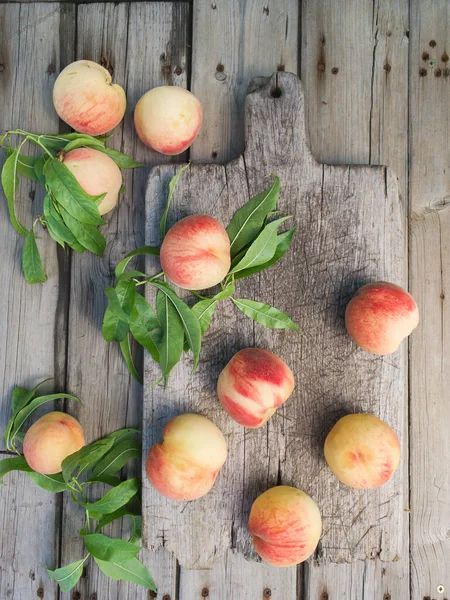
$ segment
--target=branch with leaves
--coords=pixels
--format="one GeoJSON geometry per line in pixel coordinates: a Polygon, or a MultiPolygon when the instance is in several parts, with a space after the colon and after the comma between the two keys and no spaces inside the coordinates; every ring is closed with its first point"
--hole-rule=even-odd
{"type": "Polygon", "coordinates": [[[77,148],[92,148],[106,154],[121,168],[133,168],[143,166],[126,155],[105,146],[108,137],[94,137],[84,134],[73,133],[67,134],[35,134],[18,129],[6,132],[0,139],[0,146],[5,149],[7,156],[1,175],[2,186],[7,200],[10,219],[12,224],[18,233],[26,238],[22,258],[23,272],[28,283],[43,283],[47,280],[36,241],[35,228],[38,222],[63,249],[66,245],[80,253],[88,250],[101,257],[107,244],[104,237],[97,228],[105,224],[97,208],[105,195],[91,196],[85,192],[74,176],[61,159],[69,152],[77,148]],[[35,219],[30,230],[20,223],[16,213],[15,203],[19,184],[19,175],[34,181],[42,187],[45,193],[43,205],[43,214],[35,219]],[[38,147],[41,153],[35,156],[29,156],[22,153],[23,148],[28,141],[38,147]],[[12,138],[18,136],[21,140],[17,147],[13,147],[12,138]]]}
{"type": "Polygon", "coordinates": [[[138,495],[141,486],[137,478],[122,480],[119,473],[130,459],[141,459],[141,443],[135,439],[139,432],[130,428],[116,431],[97,441],[85,446],[65,459],[62,464],[62,472],[52,475],[39,474],[29,466],[18,448],[24,437],[23,429],[26,422],[35,410],[45,403],[64,398],[80,401],[75,395],[59,393],[41,396],[35,396],[42,382],[32,390],[16,387],[12,395],[12,414],[4,434],[7,448],[18,456],[0,460],[0,485],[4,476],[11,471],[22,471],[37,485],[51,493],[70,492],[72,500],[84,508],[85,514],[84,523],[80,531],[86,550],[85,556],[78,561],[48,572],[51,579],[56,581],[63,592],[69,591],[77,584],[86,562],[91,556],[105,575],[113,579],[131,582],[156,592],[155,584],[148,570],[137,557],[142,547],[138,544],[141,538],[141,512],[136,506],[140,506],[138,495]],[[131,519],[132,531],[129,540],[111,538],[101,532],[111,522],[126,516],[131,519]],[[87,496],[88,487],[100,483],[112,488],[96,501],[89,500],[87,496]]]}
{"type": "MultiPolygon", "coordinates": [[[[202,338],[209,326],[219,303],[228,299],[245,315],[266,327],[298,331],[297,326],[288,316],[275,307],[250,299],[236,297],[236,281],[260,272],[275,264],[288,250],[296,227],[280,233],[279,228],[289,217],[280,217],[276,209],[280,186],[279,178],[275,176],[271,186],[251,199],[234,214],[227,228],[231,251],[231,266],[227,275],[221,283],[219,292],[209,298],[192,291],[195,302],[191,307],[181,299],[167,281],[163,271],[151,276],[134,269],[128,269],[131,260],[136,256],[147,255],[160,256],[160,247],[144,246],[128,254],[115,268],[116,285],[105,290],[108,300],[102,327],[104,339],[109,342],[118,341],[129,370],[136,379],[141,380],[133,362],[130,349],[131,336],[147,350],[161,369],[162,379],[167,383],[171,371],[181,358],[183,352],[191,352],[193,357],[193,370],[197,366],[201,350],[202,338]],[[138,287],[149,284],[156,289],[156,306],[152,307],[138,291],[138,287]]],[[[190,165],[186,165],[180,169],[170,183],[167,204],[160,221],[162,239],[166,235],[166,223],[177,180],[190,165]]]]}

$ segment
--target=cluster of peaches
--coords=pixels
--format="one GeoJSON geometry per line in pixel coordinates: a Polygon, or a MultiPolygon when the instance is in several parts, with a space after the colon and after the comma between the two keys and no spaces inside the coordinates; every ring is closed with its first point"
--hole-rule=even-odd
{"type": "MultiPolygon", "coordinates": [[[[151,448],[146,459],[146,474],[156,490],[168,498],[179,501],[195,500],[208,493],[227,457],[227,443],[218,427],[203,415],[183,414],[172,419],[165,427],[162,441],[151,448]]],[[[255,500],[250,513],[249,526],[257,553],[269,563],[279,566],[291,566],[306,560],[315,550],[321,534],[321,514],[315,502],[304,491],[288,486],[276,486],[266,491],[255,500]]],[[[327,435],[324,448],[325,459],[334,475],[343,483],[354,488],[376,488],[386,483],[397,469],[400,459],[400,445],[397,436],[388,424],[371,414],[350,414],[340,419],[327,435]]],[[[217,381],[217,395],[225,411],[241,426],[259,429],[293,393],[295,383],[292,371],[283,360],[265,349],[249,348],[237,353],[223,369],[217,381]]],[[[373,354],[384,355],[393,353],[418,324],[419,316],[416,302],[405,290],[391,283],[377,282],[361,287],[347,306],[345,319],[348,333],[359,347],[373,354]]],[[[112,85],[109,73],[97,64],[79,60],[62,71],[55,84],[54,103],[59,116],[79,132],[100,135],[114,128],[123,117],[126,105],[125,94],[120,86],[112,85]]],[[[229,270],[229,240],[225,231],[214,219],[202,225],[188,217],[174,227],[165,238],[161,251],[161,263],[166,274],[175,284],[188,289],[201,289],[219,283],[229,270]],[[206,265],[199,258],[199,253],[207,244],[209,253],[206,265]]],[[[167,154],[179,154],[191,144],[201,124],[202,114],[200,103],[192,94],[179,88],[154,88],[139,100],[134,115],[138,136],[150,147],[167,154]]],[[[48,474],[60,472],[62,460],[85,444],[81,427],[75,419],[61,413],[51,413],[37,421],[27,432],[24,442],[24,455],[29,465],[38,472],[48,474]]],[[[76,149],[77,161],[95,149],[76,149]]],[[[94,167],[87,180],[99,179],[94,167]]],[[[100,193],[105,190],[85,189],[89,194],[100,193]]],[[[70,169],[70,152],[64,160],[70,169]]]]}

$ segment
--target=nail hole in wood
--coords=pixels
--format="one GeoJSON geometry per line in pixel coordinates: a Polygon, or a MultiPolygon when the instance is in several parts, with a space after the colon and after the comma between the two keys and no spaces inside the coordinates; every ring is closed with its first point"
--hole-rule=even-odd
{"type": "Polygon", "coordinates": [[[157,593],[151,590],[150,590],[148,594],[148,598],[151,600],[154,600],[152,599],[157,598],[157,593]]]}
{"type": "Polygon", "coordinates": [[[182,68],[179,66],[177,66],[174,71],[175,74],[177,75],[181,75],[182,71],[182,68]]]}
{"type": "Polygon", "coordinates": [[[39,598],[44,598],[44,591],[42,587],[39,587],[36,593],[36,596],[39,598]]]}
{"type": "Polygon", "coordinates": [[[450,69],[447,68],[443,70],[443,75],[444,77],[448,77],[450,74],[450,69]]]}
{"type": "Polygon", "coordinates": [[[203,588],[201,593],[202,597],[207,597],[209,596],[209,592],[208,588],[205,587],[203,588]]]}
{"type": "Polygon", "coordinates": [[[81,600],[81,593],[77,591],[76,591],[74,592],[73,592],[72,596],[72,600],[81,600]]]}
{"type": "Polygon", "coordinates": [[[165,594],[162,599],[163,600],[171,600],[171,598],[169,594],[165,594]]]}
{"type": "Polygon", "coordinates": [[[329,596],[326,590],[325,590],[321,593],[320,600],[329,600],[329,596]]]}
{"type": "Polygon", "coordinates": [[[277,71],[280,72],[284,72],[285,70],[285,66],[283,64],[279,64],[277,68],[277,71]]]}
{"type": "Polygon", "coordinates": [[[435,76],[437,77],[441,77],[442,73],[441,69],[439,68],[435,70],[435,76]]]}
{"type": "Polygon", "coordinates": [[[332,75],[333,74],[337,74],[339,72],[339,68],[335,67],[334,66],[331,70],[332,75]]]}
{"type": "Polygon", "coordinates": [[[447,62],[449,61],[449,57],[447,53],[445,52],[444,52],[441,58],[442,61],[446,63],[447,62]]]}
{"type": "Polygon", "coordinates": [[[390,593],[385,593],[383,597],[383,600],[391,600],[391,596],[390,593]]]}
{"type": "Polygon", "coordinates": [[[264,13],[267,17],[269,14],[269,8],[270,7],[267,6],[263,7],[263,15],[264,13]]]}
{"type": "Polygon", "coordinates": [[[218,153],[215,151],[214,150],[211,154],[211,155],[214,161],[217,157],[218,153]]]}
{"type": "MultiPolygon", "coordinates": [[[[427,75],[427,70],[424,68],[420,68],[419,70],[419,74],[422,78],[423,77],[427,75]]],[[[430,598],[429,600],[431,600],[430,598]]]]}
{"type": "Polygon", "coordinates": [[[4,72],[6,67],[5,66],[2,62],[0,65],[0,73],[3,73],[4,72]]]}
{"type": "Polygon", "coordinates": [[[214,3],[211,4],[211,9],[214,10],[217,8],[216,4],[214,3]]]}
{"type": "Polygon", "coordinates": [[[435,40],[431,40],[429,43],[430,47],[435,48],[437,44],[435,40]]]}
{"type": "Polygon", "coordinates": [[[271,597],[272,593],[270,589],[269,588],[265,588],[263,594],[265,599],[266,598],[267,598],[271,597]]]}
{"type": "Polygon", "coordinates": [[[55,70],[55,65],[52,63],[51,62],[48,66],[47,71],[47,73],[52,74],[54,73],[56,69],[55,70]]]}
{"type": "Polygon", "coordinates": [[[270,93],[271,97],[276,98],[278,98],[282,96],[282,92],[280,88],[278,86],[271,88],[270,93]]]}
{"type": "Polygon", "coordinates": [[[422,59],[426,61],[427,60],[430,58],[429,53],[425,51],[424,51],[422,55],[422,59]]]}
{"type": "Polygon", "coordinates": [[[388,63],[386,63],[383,68],[384,68],[384,71],[388,73],[391,71],[391,65],[388,63]]]}
{"type": "Polygon", "coordinates": [[[93,593],[90,597],[90,600],[97,600],[98,596],[97,597],[97,593],[93,593]]]}

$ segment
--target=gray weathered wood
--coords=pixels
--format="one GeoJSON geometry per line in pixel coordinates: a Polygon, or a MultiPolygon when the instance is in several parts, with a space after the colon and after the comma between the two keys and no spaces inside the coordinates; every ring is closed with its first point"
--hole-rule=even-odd
{"type": "Polygon", "coordinates": [[[449,215],[450,186],[449,169],[450,158],[449,135],[450,108],[449,101],[450,7],[448,1],[422,2],[411,1],[410,95],[410,159],[411,258],[410,271],[411,290],[421,308],[421,324],[411,343],[411,562],[411,598],[450,598],[450,530],[449,511],[450,473],[446,467],[450,460],[450,414],[448,408],[448,391],[450,383],[448,349],[450,316],[448,303],[450,266],[449,253],[450,222],[449,215]],[[430,56],[426,59],[422,58],[424,53],[430,56]]]}
{"type": "MultiPolygon", "coordinates": [[[[106,302],[104,290],[113,281],[114,267],[125,254],[143,243],[144,186],[148,169],[124,172],[126,192],[121,196],[118,208],[107,217],[108,225],[105,229],[108,244],[103,260],[91,255],[73,256],[72,271],[68,355],[68,388],[83,397],[86,404],[76,412],[85,429],[87,440],[91,441],[113,430],[126,426],[138,426],[141,420],[141,388],[129,375],[117,344],[107,344],[102,338],[101,325],[106,302]]],[[[103,56],[114,69],[114,80],[124,86],[127,96],[127,110],[123,124],[116,129],[111,145],[131,155],[137,160],[149,165],[160,162],[161,157],[144,146],[137,138],[132,119],[134,107],[139,97],[152,86],[173,83],[186,86],[187,39],[189,22],[189,5],[185,3],[162,3],[106,4],[81,5],[78,9],[78,57],[101,61],[103,56]],[[181,66],[181,75],[174,73],[177,66],[181,66]]],[[[147,598],[147,592],[142,588],[106,579],[93,564],[89,564],[86,577],[82,579],[77,589],[84,598],[96,592],[106,598],[147,598]]],[[[80,524],[80,515],[70,502],[64,505],[62,564],[78,559],[82,552],[82,543],[76,539],[80,524]]],[[[174,598],[176,582],[176,565],[173,558],[161,552],[156,556],[143,556],[157,582],[164,581],[163,588],[174,598]]],[[[115,523],[107,530],[110,535],[119,536],[126,533],[126,524],[115,523]]]]}
{"type": "MultiPolygon", "coordinates": [[[[402,438],[406,388],[405,347],[388,359],[368,355],[354,348],[343,327],[343,310],[353,291],[364,281],[382,278],[405,284],[404,217],[394,176],[384,167],[328,167],[314,161],[305,141],[303,99],[298,79],[292,74],[278,73],[247,96],[245,156],[224,167],[194,165],[181,180],[173,201],[172,221],[190,213],[209,212],[225,224],[247,196],[263,189],[266,173],[276,172],[283,182],[279,205],[300,226],[291,250],[278,269],[240,284],[237,296],[261,299],[291,314],[305,333],[301,338],[291,333],[270,331],[253,324],[227,306],[206,336],[200,365],[194,377],[190,376],[191,362],[186,358],[175,372],[167,390],[151,386],[158,373],[150,358],[146,360],[145,377],[146,382],[144,423],[146,448],[159,439],[163,426],[174,413],[193,411],[208,415],[228,437],[229,458],[211,493],[198,501],[186,504],[167,501],[146,483],[143,495],[146,539],[150,548],[166,547],[174,551],[183,566],[190,568],[207,568],[230,547],[250,558],[255,558],[246,528],[247,514],[256,495],[280,480],[303,488],[319,502],[325,523],[319,554],[323,562],[353,560],[374,556],[392,561],[402,550],[403,490],[399,473],[388,486],[367,492],[355,491],[338,484],[325,465],[320,447],[329,428],[344,412],[373,411],[389,422],[402,438]],[[233,422],[221,409],[215,395],[216,376],[236,350],[249,345],[270,348],[288,361],[295,374],[297,386],[292,398],[263,429],[248,432],[233,422]],[[270,91],[279,86],[281,98],[273,98],[270,91]]],[[[147,194],[147,241],[154,244],[159,240],[156,225],[173,167],[159,167],[151,174],[147,194]]]]}
{"type": "MultiPolygon", "coordinates": [[[[399,189],[402,199],[407,197],[408,149],[408,4],[406,0],[347,3],[340,0],[315,2],[308,0],[302,4],[302,77],[305,88],[307,124],[313,154],[320,160],[334,163],[365,162],[390,165],[399,177],[399,189]]],[[[408,513],[405,513],[403,534],[404,546],[399,560],[390,564],[378,561],[360,562],[335,566],[324,564],[311,566],[306,573],[305,598],[317,599],[324,590],[332,598],[350,597],[354,600],[365,598],[382,599],[386,593],[393,598],[409,598],[408,513]]],[[[404,487],[404,509],[408,509],[408,458],[407,437],[408,415],[405,411],[402,475],[404,487]]]]}
{"type": "MultiPolygon", "coordinates": [[[[15,385],[34,385],[45,377],[54,376],[59,363],[58,351],[65,351],[57,342],[59,315],[64,319],[64,309],[59,305],[58,286],[61,275],[55,243],[37,226],[38,242],[49,279],[44,286],[27,284],[21,271],[21,257],[24,240],[18,235],[9,222],[6,201],[1,190],[0,195],[0,278],[3,283],[0,299],[0,329],[2,336],[0,347],[1,396],[0,413],[1,447],[3,448],[3,431],[10,414],[11,392],[15,385]]],[[[55,76],[49,67],[59,60],[59,31],[62,22],[58,3],[27,5],[0,5],[0,125],[0,131],[17,128],[35,131],[41,129],[51,132],[58,132],[58,118],[52,107],[51,92],[55,76]]],[[[0,520],[2,527],[0,546],[0,597],[13,600],[27,600],[36,597],[40,587],[47,599],[57,598],[57,586],[49,581],[45,566],[53,568],[58,559],[57,525],[58,499],[35,485],[22,473],[12,473],[5,478],[6,487],[0,488],[0,520]]],[[[32,182],[22,182],[18,194],[17,208],[20,219],[27,228],[42,211],[42,194],[32,182]]],[[[1,151],[1,167],[5,159],[1,151]]]]}

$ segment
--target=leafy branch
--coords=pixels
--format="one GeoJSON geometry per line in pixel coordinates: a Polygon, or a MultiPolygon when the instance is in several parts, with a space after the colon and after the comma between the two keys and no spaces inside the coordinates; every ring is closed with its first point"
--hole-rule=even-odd
{"type": "MultiPolygon", "coordinates": [[[[193,371],[198,364],[203,336],[209,327],[219,302],[231,300],[236,308],[247,316],[266,327],[298,331],[297,326],[288,316],[276,308],[250,299],[236,298],[236,281],[264,271],[278,261],[288,250],[295,231],[295,226],[280,233],[280,226],[290,217],[280,216],[276,208],[279,194],[280,184],[279,178],[275,176],[272,185],[251,199],[234,214],[227,228],[230,241],[231,265],[229,272],[220,285],[220,291],[211,297],[206,297],[192,291],[196,301],[191,307],[181,299],[167,281],[163,271],[151,276],[129,267],[131,260],[135,257],[145,255],[159,256],[161,247],[143,246],[131,252],[115,268],[116,285],[105,290],[108,301],[102,328],[104,339],[109,342],[118,341],[129,370],[136,379],[141,380],[133,363],[129,340],[134,339],[149,352],[153,359],[160,366],[162,377],[166,384],[173,368],[180,360],[183,352],[191,352],[193,359],[193,371]],[[156,303],[154,307],[138,292],[138,286],[151,285],[156,290],[156,303]]],[[[184,165],[170,181],[167,204],[160,221],[162,239],[166,233],[166,223],[177,180],[190,165],[184,165]]]]}
{"type": "Polygon", "coordinates": [[[105,224],[97,208],[104,195],[91,196],[85,192],[71,172],[61,160],[67,152],[79,147],[92,148],[106,154],[121,168],[133,168],[142,166],[126,155],[105,146],[107,137],[94,137],[84,134],[37,134],[17,129],[6,132],[0,139],[0,146],[4,148],[7,156],[1,175],[1,182],[7,200],[10,222],[19,234],[26,237],[22,258],[22,267],[27,283],[43,283],[47,280],[36,241],[35,228],[38,221],[54,240],[63,247],[67,246],[80,253],[86,250],[101,256],[106,246],[106,240],[97,228],[105,224]],[[36,182],[44,191],[43,214],[36,219],[29,231],[19,220],[16,211],[17,190],[19,185],[19,175],[36,182]],[[22,148],[29,142],[40,148],[40,154],[33,156],[22,154],[22,148]],[[17,136],[22,139],[15,149],[12,144],[12,138],[17,136]]]}
{"type": "Polygon", "coordinates": [[[0,485],[4,476],[11,471],[23,471],[35,484],[52,493],[69,492],[73,501],[84,508],[85,516],[83,525],[79,532],[86,549],[86,555],[78,561],[53,570],[47,569],[51,579],[57,582],[63,592],[68,592],[76,585],[82,573],[84,564],[91,556],[105,575],[114,579],[131,582],[156,592],[156,587],[148,570],[137,557],[141,549],[139,542],[141,538],[141,517],[138,498],[140,483],[136,478],[121,480],[120,473],[129,460],[141,458],[141,443],[135,439],[139,432],[130,428],[116,431],[82,448],[65,459],[62,464],[62,472],[52,475],[44,475],[36,472],[29,466],[17,446],[19,440],[23,440],[23,429],[26,422],[34,411],[45,403],[62,398],[79,399],[71,394],[51,394],[43,396],[35,396],[43,382],[31,390],[16,386],[12,395],[12,415],[7,425],[4,435],[8,450],[17,452],[17,456],[0,461],[0,485]],[[129,541],[106,536],[102,531],[109,523],[124,517],[131,519],[132,529],[129,541]],[[97,483],[105,484],[111,488],[99,500],[91,501],[88,497],[88,488],[97,483]]]}

